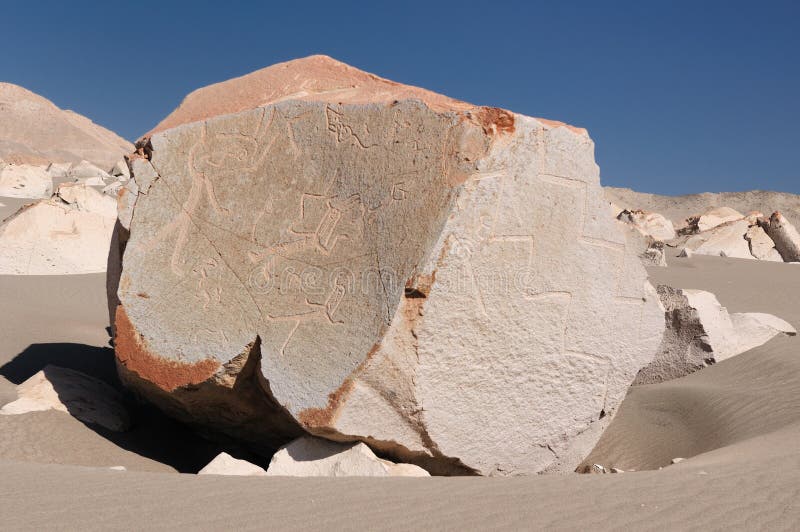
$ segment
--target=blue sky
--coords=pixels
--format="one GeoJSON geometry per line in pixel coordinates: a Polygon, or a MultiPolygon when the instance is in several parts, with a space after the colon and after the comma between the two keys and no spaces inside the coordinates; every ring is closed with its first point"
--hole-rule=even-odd
{"type": "Polygon", "coordinates": [[[10,1],[4,2],[0,22],[0,80],[18,83],[133,140],[166,116],[190,90],[290,59],[320,52],[396,81],[422,86],[473,103],[503,107],[525,114],[561,120],[590,129],[604,184],[670,194],[760,188],[800,193],[800,153],[797,130],[800,119],[800,1],[655,1],[401,2],[300,1],[295,2],[179,1],[10,1]]]}

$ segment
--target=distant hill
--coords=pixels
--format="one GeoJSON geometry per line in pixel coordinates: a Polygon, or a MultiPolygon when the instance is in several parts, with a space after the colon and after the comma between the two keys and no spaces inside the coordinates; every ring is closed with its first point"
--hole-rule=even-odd
{"type": "Polygon", "coordinates": [[[72,163],[86,160],[107,171],[126,154],[133,151],[132,144],[114,133],[94,123],[87,118],[71,111],[61,109],[45,98],[14,84],[0,82],[0,158],[8,163],[45,165],[52,162],[63,163],[72,163]]]}

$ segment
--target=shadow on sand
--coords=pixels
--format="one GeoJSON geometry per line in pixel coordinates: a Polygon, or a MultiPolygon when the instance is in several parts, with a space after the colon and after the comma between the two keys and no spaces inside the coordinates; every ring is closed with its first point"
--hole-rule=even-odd
{"type": "Polygon", "coordinates": [[[115,432],[97,425],[85,423],[91,430],[125,450],[170,466],[183,473],[195,473],[209,462],[224,448],[203,438],[186,426],[168,417],[153,407],[139,402],[121,386],[116,370],[113,349],[70,343],[49,343],[31,345],[9,362],[0,367],[0,374],[15,384],[20,384],[48,365],[58,366],[78,371],[101,380],[123,393],[133,426],[128,432],[115,432]]]}

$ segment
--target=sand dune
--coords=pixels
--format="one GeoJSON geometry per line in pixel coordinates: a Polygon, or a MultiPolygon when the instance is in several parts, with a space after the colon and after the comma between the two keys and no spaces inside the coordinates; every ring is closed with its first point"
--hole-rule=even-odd
{"type": "MultiPolygon", "coordinates": [[[[570,475],[517,478],[345,479],[230,478],[178,475],[169,471],[195,472],[219,449],[152,411],[137,411],[137,428],[120,440],[55,411],[0,418],[0,469],[5,489],[0,501],[0,518],[7,529],[128,529],[132,523],[151,529],[171,529],[175,527],[297,530],[318,527],[333,530],[360,528],[403,530],[418,529],[622,529],[749,529],[792,530],[800,519],[800,485],[797,474],[800,464],[800,360],[797,339],[777,338],[766,345],[679,380],[634,389],[587,462],[641,471],[612,475],[570,475]],[[678,456],[689,460],[657,470],[678,456]],[[125,465],[127,473],[104,469],[112,465],[125,465]]],[[[107,343],[103,275],[58,277],[0,277],[0,401],[13,400],[14,384],[50,361],[115,381],[107,343]]],[[[653,281],[713,291],[729,310],[771,312],[800,327],[800,266],[708,257],[671,260],[670,268],[652,268],[653,281]]]]}

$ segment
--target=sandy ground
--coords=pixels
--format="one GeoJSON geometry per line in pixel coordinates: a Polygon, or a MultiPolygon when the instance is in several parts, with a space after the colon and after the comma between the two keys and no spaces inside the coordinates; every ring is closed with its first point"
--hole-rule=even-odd
{"type": "MultiPolygon", "coordinates": [[[[588,462],[640,471],[605,475],[573,475],[499,479],[479,478],[388,479],[306,479],[203,477],[173,472],[195,472],[219,449],[148,409],[135,409],[136,429],[120,438],[87,426],[62,413],[50,412],[0,418],[0,517],[4,529],[173,529],[180,526],[198,529],[307,529],[315,526],[326,530],[379,529],[572,529],[713,530],[744,529],[796,530],[800,523],[800,339],[778,337],[766,345],[680,380],[633,389],[588,462]],[[126,465],[127,473],[101,469],[113,465],[126,465]],[[689,458],[680,464],[667,466],[674,457],[689,458]]],[[[114,383],[112,352],[104,347],[107,342],[103,275],[59,277],[0,277],[0,403],[13,399],[13,385],[48,362],[77,368],[114,383]]],[[[653,282],[713,291],[730,310],[772,312],[800,328],[800,266],[710,257],[671,260],[670,268],[652,268],[653,282]]]]}
{"type": "Polygon", "coordinates": [[[0,196],[0,223],[15,213],[24,205],[36,202],[39,200],[31,199],[12,198],[0,196]]]}

